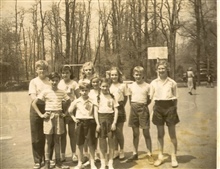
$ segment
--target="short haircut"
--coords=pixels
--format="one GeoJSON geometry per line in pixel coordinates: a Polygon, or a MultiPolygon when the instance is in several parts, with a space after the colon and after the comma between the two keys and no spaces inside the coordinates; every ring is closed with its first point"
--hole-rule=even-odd
{"type": "Polygon", "coordinates": [[[134,66],[133,73],[134,74],[136,72],[143,74],[144,72],[144,68],[141,66],[136,66],[135,68],[134,66]]]}
{"type": "Polygon", "coordinates": [[[160,65],[162,65],[167,69],[165,70],[170,71],[170,63],[169,65],[168,61],[164,60],[158,60],[156,64],[156,71],[157,69],[160,65]]]}
{"type": "Polygon", "coordinates": [[[42,67],[46,70],[48,70],[48,65],[47,61],[43,60],[38,60],[35,64],[35,69],[40,68],[38,67],[42,67]]]}
{"type": "Polygon", "coordinates": [[[86,89],[90,90],[91,88],[91,87],[90,83],[82,82],[80,82],[79,85],[79,89],[81,90],[86,89]]]}
{"type": "Polygon", "coordinates": [[[54,72],[50,73],[48,77],[49,77],[50,81],[51,80],[55,78],[59,78],[60,80],[60,77],[58,73],[57,72],[54,72]]]}

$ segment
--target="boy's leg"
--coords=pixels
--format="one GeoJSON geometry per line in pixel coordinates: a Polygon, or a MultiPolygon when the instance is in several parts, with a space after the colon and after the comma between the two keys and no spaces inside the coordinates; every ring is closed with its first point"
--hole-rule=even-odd
{"type": "Polygon", "coordinates": [[[61,147],[61,161],[65,161],[65,157],[66,145],[67,141],[66,134],[67,136],[66,123],[64,126],[64,132],[65,133],[61,134],[61,143],[60,141],[61,147]]]}
{"type": "Polygon", "coordinates": [[[165,132],[164,129],[164,125],[158,126],[157,124],[158,139],[158,151],[159,149],[158,159],[154,162],[154,166],[158,166],[162,164],[163,160],[163,155],[164,141],[164,136],[165,132]]]}
{"type": "Polygon", "coordinates": [[[168,126],[169,135],[172,143],[173,144],[173,148],[171,156],[171,159],[172,167],[177,167],[178,165],[178,163],[176,159],[177,149],[177,145],[176,130],[175,125],[171,125],[173,126],[168,126]]]}
{"type": "Polygon", "coordinates": [[[82,162],[83,158],[83,149],[84,145],[80,145],[76,146],[78,147],[78,165],[74,168],[78,169],[82,168],[82,167],[83,163],[82,165],[83,161],[82,162]]]}
{"type": "Polygon", "coordinates": [[[88,147],[89,145],[90,159],[90,165],[92,169],[96,169],[97,167],[95,165],[95,145],[89,144],[88,147]]]}
{"type": "Polygon", "coordinates": [[[145,129],[143,129],[143,133],[145,140],[146,145],[148,153],[148,155],[151,155],[152,153],[152,143],[150,133],[149,128],[145,129]]]}
{"type": "Polygon", "coordinates": [[[143,134],[145,139],[145,143],[147,148],[148,160],[149,164],[153,164],[154,162],[154,160],[152,156],[152,142],[150,134],[149,128],[145,129],[143,129],[143,134]]]}
{"type": "Polygon", "coordinates": [[[53,139],[52,134],[46,134],[45,136],[46,140],[45,145],[45,160],[48,161],[50,160],[50,155],[51,149],[52,139],[52,137],[53,139]]]}
{"type": "Polygon", "coordinates": [[[70,145],[72,152],[72,160],[73,162],[77,162],[78,160],[77,156],[76,155],[76,141],[75,126],[75,122],[69,122],[68,127],[68,132],[70,140],[70,145]]]}
{"type": "Polygon", "coordinates": [[[139,139],[140,131],[139,133],[139,128],[137,127],[132,127],[133,133],[133,155],[127,159],[127,162],[131,162],[131,161],[139,159],[138,158],[138,151],[139,139]]]}
{"type": "Polygon", "coordinates": [[[55,134],[54,135],[54,141],[55,155],[55,159],[60,159],[60,142],[59,142],[61,135],[55,134]]]}

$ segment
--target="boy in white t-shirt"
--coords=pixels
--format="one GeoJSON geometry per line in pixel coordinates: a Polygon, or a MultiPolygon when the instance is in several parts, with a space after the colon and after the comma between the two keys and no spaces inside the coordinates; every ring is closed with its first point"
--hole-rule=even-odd
{"type": "Polygon", "coordinates": [[[133,76],[135,80],[135,82],[134,82],[128,86],[130,93],[129,99],[130,101],[131,108],[129,122],[129,126],[132,127],[133,133],[133,154],[129,159],[128,157],[127,162],[133,161],[138,159],[138,151],[139,137],[140,133],[139,128],[143,129],[143,134],[147,148],[148,152],[148,158],[149,164],[153,164],[154,160],[152,156],[152,147],[151,138],[149,130],[150,126],[150,116],[148,106],[150,102],[149,96],[150,92],[150,85],[144,81],[144,75],[143,77],[144,69],[144,68],[140,66],[136,66],[133,70],[133,76]]]}
{"type": "Polygon", "coordinates": [[[96,167],[94,162],[96,139],[95,135],[96,131],[96,123],[94,117],[94,106],[93,102],[89,97],[88,95],[90,90],[90,84],[85,82],[80,82],[82,83],[79,83],[80,94],[81,96],[77,99],[72,102],[68,110],[72,118],[75,122],[77,124],[76,131],[76,143],[79,149],[78,164],[75,168],[76,169],[81,169],[83,166],[83,150],[85,141],[87,141],[90,153],[90,165],[92,169],[96,169],[98,167],[96,167]],[[73,112],[76,108],[76,113],[74,116],[73,112]]]}

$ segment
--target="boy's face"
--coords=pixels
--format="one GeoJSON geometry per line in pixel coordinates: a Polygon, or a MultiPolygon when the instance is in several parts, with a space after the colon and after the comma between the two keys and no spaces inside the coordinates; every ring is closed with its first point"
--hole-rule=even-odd
{"type": "Polygon", "coordinates": [[[47,76],[48,70],[43,66],[39,66],[36,68],[36,72],[38,75],[38,77],[43,78],[45,78],[47,76]]]}
{"type": "Polygon", "coordinates": [[[163,65],[159,65],[157,69],[158,75],[158,76],[162,77],[166,77],[167,75],[167,70],[165,66],[163,65]]]}
{"type": "Polygon", "coordinates": [[[83,97],[88,97],[89,92],[90,90],[86,88],[82,89],[80,89],[80,95],[83,97]]]}
{"type": "Polygon", "coordinates": [[[113,82],[118,82],[118,72],[116,70],[112,70],[110,73],[110,78],[111,78],[113,82]]]}
{"type": "Polygon", "coordinates": [[[64,80],[69,79],[70,79],[70,76],[71,74],[69,70],[63,70],[62,73],[62,77],[64,80]]]}
{"type": "Polygon", "coordinates": [[[51,83],[53,89],[56,89],[60,80],[58,77],[54,77],[53,79],[50,79],[50,83],[51,83]]]}
{"type": "Polygon", "coordinates": [[[134,78],[137,83],[141,83],[143,80],[143,73],[141,72],[136,72],[138,71],[134,72],[133,76],[134,78]]]}

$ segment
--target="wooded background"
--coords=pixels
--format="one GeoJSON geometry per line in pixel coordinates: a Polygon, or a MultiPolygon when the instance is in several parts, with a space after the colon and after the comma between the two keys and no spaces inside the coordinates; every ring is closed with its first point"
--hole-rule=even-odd
{"type": "MultiPolygon", "coordinates": [[[[155,64],[156,60],[148,60],[147,47],[168,47],[168,59],[171,65],[171,69],[170,76],[176,80],[181,79],[182,75],[190,65],[198,75],[197,81],[200,82],[201,62],[206,65],[206,71],[212,73],[215,77],[217,73],[217,4],[216,0],[104,0],[61,0],[57,2],[52,2],[48,8],[43,8],[44,4],[44,0],[35,0],[28,9],[24,7],[19,6],[19,0],[14,0],[14,4],[13,17],[1,16],[0,28],[1,32],[0,49],[0,53],[1,83],[11,80],[21,81],[32,79],[35,75],[35,62],[40,59],[46,59],[50,65],[50,71],[59,71],[60,66],[64,64],[76,64],[88,61],[94,62],[96,70],[99,74],[104,75],[106,70],[113,66],[118,66],[124,74],[126,79],[132,80],[131,71],[134,66],[140,65],[145,68],[145,78],[150,80],[156,77],[155,70],[155,64]]],[[[74,67],[75,76],[78,77],[79,67],[74,67]]]]}

